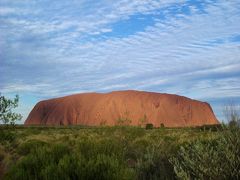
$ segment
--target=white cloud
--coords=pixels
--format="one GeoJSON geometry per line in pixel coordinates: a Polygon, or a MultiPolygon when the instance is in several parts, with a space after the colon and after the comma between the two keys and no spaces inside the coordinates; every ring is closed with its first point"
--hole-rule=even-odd
{"type": "Polygon", "coordinates": [[[2,16],[3,15],[7,15],[12,14],[16,12],[16,9],[15,8],[5,7],[0,7],[0,15],[2,16]]]}
{"type": "MultiPolygon", "coordinates": [[[[22,10],[30,13],[37,11],[28,18],[19,15],[2,18],[0,12],[0,44],[1,48],[0,71],[6,77],[0,77],[0,85],[3,92],[28,92],[40,94],[44,97],[51,97],[64,95],[76,92],[97,91],[109,91],[119,89],[139,89],[155,91],[163,91],[171,93],[177,93],[191,97],[205,99],[210,97],[231,96],[239,96],[239,77],[240,61],[239,57],[240,49],[240,43],[229,40],[234,36],[239,35],[240,5],[237,1],[224,1],[203,3],[204,13],[194,3],[190,5],[190,15],[181,11],[181,6],[187,6],[189,2],[181,1],[135,1],[121,0],[114,3],[102,2],[97,2],[93,4],[75,2],[62,4],[63,2],[46,5],[42,8],[36,1],[34,7],[30,12],[28,8],[22,10]],[[113,24],[127,21],[135,23],[131,18],[137,14],[145,16],[152,14],[155,24],[148,24],[143,28],[131,34],[116,36],[107,34],[116,33],[113,24]],[[178,4],[176,13],[170,8],[178,4]],[[163,19],[159,14],[164,15],[163,19]]],[[[16,8],[2,10],[6,14],[17,14],[16,8]]]]}

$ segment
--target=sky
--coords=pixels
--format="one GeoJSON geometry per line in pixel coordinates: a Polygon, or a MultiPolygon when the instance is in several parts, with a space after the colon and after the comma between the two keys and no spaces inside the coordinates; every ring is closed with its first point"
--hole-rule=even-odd
{"type": "Polygon", "coordinates": [[[20,103],[17,111],[23,115],[22,124],[36,103],[41,100],[77,93],[90,92],[106,92],[131,89],[176,94],[210,103],[218,119],[223,121],[222,109],[223,105],[230,101],[240,103],[240,0],[164,0],[160,1],[156,0],[56,0],[0,0],[0,92],[7,97],[13,97],[18,93],[20,97],[20,103]]]}

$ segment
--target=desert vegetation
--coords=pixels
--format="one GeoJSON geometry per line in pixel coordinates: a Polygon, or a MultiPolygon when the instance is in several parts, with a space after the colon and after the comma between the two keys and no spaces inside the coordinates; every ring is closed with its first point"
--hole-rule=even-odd
{"type": "Polygon", "coordinates": [[[5,123],[0,126],[0,179],[15,180],[30,180],[34,179],[39,180],[80,179],[89,180],[102,179],[106,180],[119,179],[137,179],[141,180],[158,179],[240,179],[240,130],[238,125],[230,122],[239,122],[238,112],[232,106],[225,109],[229,118],[229,125],[207,125],[199,127],[189,128],[166,128],[163,123],[159,128],[154,128],[153,124],[147,122],[147,117],[145,116],[141,119],[138,127],[128,126],[130,121],[128,112],[117,120],[117,126],[113,127],[108,127],[103,122],[102,126],[95,127],[79,126],[6,126],[6,124],[13,124],[22,116],[11,111],[18,105],[18,96],[12,101],[1,96],[1,120],[5,123]]]}
{"type": "Polygon", "coordinates": [[[240,164],[240,132],[239,128],[229,128],[225,126],[214,127],[210,126],[195,128],[181,128],[175,129],[167,128],[149,129],[138,127],[129,127],[125,126],[111,127],[85,127],[79,126],[59,127],[31,127],[17,126],[14,128],[6,128],[1,127],[0,136],[0,179],[108,179],[232,179],[240,178],[240,174],[239,170],[240,164]]]}
{"type": "Polygon", "coordinates": [[[13,112],[13,111],[18,105],[19,100],[19,96],[17,94],[14,99],[10,99],[5,97],[6,96],[1,95],[1,91],[0,93],[0,123],[3,124],[7,125],[9,124],[14,125],[16,121],[21,119],[22,118],[21,114],[13,112]]]}
{"type": "Polygon", "coordinates": [[[228,123],[230,127],[234,127],[236,126],[240,127],[240,105],[235,103],[233,100],[229,100],[229,102],[224,105],[223,108],[223,114],[228,123]]]}

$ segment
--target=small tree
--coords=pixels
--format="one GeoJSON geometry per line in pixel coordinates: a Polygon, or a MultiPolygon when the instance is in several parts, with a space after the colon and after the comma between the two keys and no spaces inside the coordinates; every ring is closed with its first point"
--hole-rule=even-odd
{"type": "Polygon", "coordinates": [[[0,94],[0,121],[4,124],[10,124],[14,125],[17,120],[21,120],[22,117],[21,114],[15,113],[11,111],[18,106],[19,98],[19,97],[17,94],[13,100],[9,99],[8,99],[0,94]]]}
{"type": "Polygon", "coordinates": [[[161,122],[160,127],[163,128],[165,127],[163,122],[162,124],[161,122]]]}
{"type": "Polygon", "coordinates": [[[149,123],[147,125],[146,123],[145,129],[153,129],[153,124],[149,123]]]}
{"type": "Polygon", "coordinates": [[[132,122],[130,118],[129,117],[130,114],[129,111],[126,110],[123,116],[119,116],[116,122],[118,124],[116,125],[123,126],[129,126],[131,123],[132,122]]]}
{"type": "Polygon", "coordinates": [[[131,120],[131,119],[124,117],[119,117],[117,120],[117,125],[122,126],[126,126],[130,125],[132,121],[131,120]]]}
{"type": "Polygon", "coordinates": [[[223,113],[225,117],[228,122],[229,126],[239,126],[240,120],[240,105],[236,104],[232,101],[228,102],[230,103],[224,105],[223,109],[223,113]]]}
{"type": "Polygon", "coordinates": [[[100,126],[106,126],[107,122],[107,120],[105,119],[101,119],[100,124],[100,126]]]}
{"type": "Polygon", "coordinates": [[[147,122],[147,117],[145,113],[143,117],[139,119],[139,123],[141,127],[144,126],[147,122]]]}

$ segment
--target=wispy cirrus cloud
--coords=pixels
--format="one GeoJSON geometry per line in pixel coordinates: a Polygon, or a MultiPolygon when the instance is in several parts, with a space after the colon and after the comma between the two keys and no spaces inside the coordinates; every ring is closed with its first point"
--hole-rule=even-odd
{"type": "MultiPolygon", "coordinates": [[[[0,87],[2,92],[9,94],[15,93],[24,94],[23,101],[28,95],[36,99],[47,98],[85,91],[97,91],[102,92],[123,89],[134,89],[175,93],[202,100],[210,101],[224,96],[239,99],[240,61],[239,57],[240,51],[240,24],[240,3],[236,1],[217,1],[213,0],[205,1],[176,1],[172,0],[164,1],[131,1],[125,0],[113,1],[60,1],[56,2],[42,1],[21,1],[15,0],[10,2],[3,0],[0,4],[0,73],[5,75],[0,77],[0,87]]],[[[219,104],[213,103],[219,117],[220,117],[219,104]]],[[[29,113],[29,105],[25,113],[29,113]]]]}

